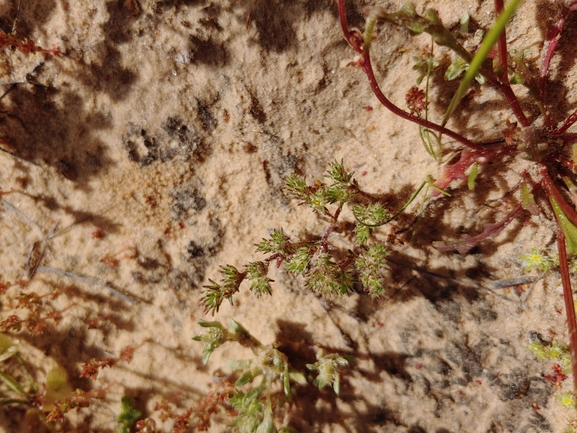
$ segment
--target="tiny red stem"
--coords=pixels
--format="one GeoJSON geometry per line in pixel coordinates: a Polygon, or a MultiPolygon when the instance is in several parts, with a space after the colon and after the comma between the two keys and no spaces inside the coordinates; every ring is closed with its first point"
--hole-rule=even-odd
{"type": "Polygon", "coordinates": [[[442,126],[413,115],[403,110],[391,102],[382,92],[375,77],[371,64],[370,56],[368,48],[362,45],[362,36],[349,28],[346,16],[345,0],[338,0],[338,10],[340,23],[344,37],[354,50],[362,55],[362,67],[369,81],[372,91],[380,102],[389,110],[396,115],[424,127],[435,131],[450,137],[470,148],[476,150],[482,150],[485,148],[458,134],[442,126]]]}
{"type": "Polygon", "coordinates": [[[421,118],[411,114],[403,110],[394,104],[383,94],[377,81],[374,75],[370,59],[370,55],[368,50],[363,50],[363,70],[367,76],[370,85],[373,92],[379,101],[384,106],[394,114],[421,126],[438,132],[452,138],[466,146],[474,150],[484,150],[484,147],[471,141],[457,133],[440,125],[421,118]]]}
{"type": "Polygon", "coordinates": [[[556,202],[559,206],[561,210],[569,220],[573,224],[577,226],[577,213],[573,207],[568,204],[565,199],[557,188],[554,183],[550,177],[546,168],[544,165],[541,165],[541,184],[545,190],[548,196],[553,197],[556,202]]]}
{"type": "Polygon", "coordinates": [[[577,391],[577,324],[575,312],[575,306],[573,297],[568,265],[568,261],[565,237],[559,221],[557,219],[557,239],[561,277],[562,277],[563,294],[569,331],[569,343],[571,355],[571,364],[573,375],[574,390],[577,391]]]}
{"type": "MultiPolygon", "coordinates": [[[[508,76],[508,58],[506,36],[506,31],[504,28],[498,40],[498,52],[501,69],[500,73],[498,77],[500,83],[496,83],[503,93],[509,103],[510,106],[517,119],[523,127],[528,127],[531,123],[525,115],[516,96],[510,86],[508,76]]],[[[503,0],[495,0],[495,9],[497,16],[502,12],[504,5],[503,0]]]]}
{"type": "Polygon", "coordinates": [[[560,135],[564,133],[565,131],[577,121],[577,110],[576,110],[556,129],[551,133],[554,135],[560,135]]]}
{"type": "MultiPolygon", "coordinates": [[[[504,28],[498,40],[498,51],[499,59],[501,67],[500,79],[502,83],[508,83],[508,59],[507,52],[506,35],[506,31],[504,28]]],[[[497,16],[502,12],[504,5],[503,0],[495,0],[495,10],[497,16]]]]}
{"type": "Polygon", "coordinates": [[[360,54],[362,53],[362,36],[360,37],[354,32],[350,30],[347,19],[346,14],[345,0],[338,0],[338,9],[339,19],[342,31],[344,36],[346,40],[353,49],[360,54]]]}

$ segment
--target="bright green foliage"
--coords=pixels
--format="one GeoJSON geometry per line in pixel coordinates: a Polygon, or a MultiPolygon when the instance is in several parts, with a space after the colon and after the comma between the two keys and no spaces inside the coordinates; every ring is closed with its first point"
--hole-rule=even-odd
{"type": "Polygon", "coordinates": [[[332,162],[326,176],[334,182],[330,185],[325,187],[327,196],[330,204],[338,202],[340,206],[349,201],[358,190],[356,182],[353,178],[353,172],[347,172],[347,171],[342,162],[332,162]]]}
{"type": "Polygon", "coordinates": [[[204,286],[207,290],[203,292],[203,295],[201,301],[204,306],[206,312],[218,312],[220,306],[226,298],[232,305],[232,296],[239,291],[240,285],[246,276],[246,273],[239,272],[238,269],[231,265],[226,265],[221,267],[221,283],[219,284],[214,281],[209,279],[210,284],[208,286],[204,286]]]}
{"type": "Polygon", "coordinates": [[[355,182],[353,178],[353,172],[348,172],[344,166],[342,162],[335,162],[330,163],[329,169],[325,176],[333,181],[333,186],[337,186],[343,188],[349,188],[350,184],[355,182]]]}
{"type": "MultiPolygon", "coordinates": [[[[237,412],[236,418],[231,425],[237,432],[276,432],[277,428],[274,421],[273,407],[278,408],[291,401],[294,384],[307,387],[307,381],[304,375],[300,372],[293,370],[286,355],[271,345],[265,346],[256,339],[239,323],[231,319],[231,324],[234,334],[229,332],[218,322],[210,322],[198,321],[201,326],[223,332],[215,337],[206,332],[193,339],[206,343],[202,353],[207,353],[207,345],[211,352],[226,341],[235,341],[243,346],[250,348],[254,354],[254,358],[249,360],[231,361],[229,364],[233,370],[239,371],[239,377],[235,383],[236,388],[233,395],[229,398],[228,402],[237,412]],[[282,387],[283,393],[275,392],[282,387]]],[[[318,362],[307,367],[312,370],[319,371],[319,378],[312,381],[321,388],[330,384],[338,394],[340,383],[341,367],[349,364],[352,359],[344,358],[336,354],[324,355],[320,354],[316,357],[318,362]]],[[[285,426],[280,430],[288,433],[296,431],[289,426],[285,426]]]]}
{"type": "Polygon", "coordinates": [[[567,253],[568,256],[572,258],[577,256],[577,227],[569,220],[553,197],[549,197],[550,203],[565,237],[567,253]]]}
{"type": "Polygon", "coordinates": [[[358,222],[355,228],[356,240],[357,244],[366,244],[368,241],[375,227],[382,226],[391,220],[391,217],[387,209],[380,203],[376,202],[368,205],[357,205],[353,207],[353,213],[358,222]]]}
{"type": "Polygon", "coordinates": [[[117,419],[120,424],[118,428],[118,433],[130,433],[134,424],[142,417],[142,412],[135,408],[132,399],[128,396],[124,396],[121,400],[121,404],[122,410],[117,419]]]}
{"type": "Polygon", "coordinates": [[[547,272],[556,266],[556,261],[550,257],[544,254],[542,254],[535,248],[533,248],[530,254],[524,255],[520,257],[523,262],[525,272],[529,272],[536,269],[542,272],[547,272]]]}
{"type": "Polygon", "coordinates": [[[471,167],[471,169],[467,179],[468,189],[470,190],[474,190],[476,185],[476,180],[478,173],[479,168],[479,164],[478,163],[474,163],[471,167]]]}
{"type": "Polygon", "coordinates": [[[521,187],[521,200],[523,208],[528,211],[533,215],[539,215],[539,210],[535,200],[534,194],[531,192],[531,188],[527,183],[523,183],[521,187]]]}
{"type": "Polygon", "coordinates": [[[371,246],[365,251],[362,252],[357,258],[355,263],[356,267],[359,271],[359,279],[372,297],[377,297],[383,294],[386,289],[386,280],[382,273],[389,268],[386,262],[386,258],[388,253],[384,246],[377,244],[371,246]]]}
{"type": "Polygon", "coordinates": [[[267,277],[268,268],[268,264],[262,261],[248,263],[246,267],[247,279],[251,281],[251,285],[250,290],[254,292],[258,298],[263,294],[271,294],[271,289],[270,282],[273,282],[273,280],[267,277]]]}
{"type": "Polygon", "coordinates": [[[322,389],[327,386],[332,386],[337,396],[340,392],[340,385],[341,367],[348,366],[352,359],[348,359],[337,354],[332,354],[324,355],[322,350],[317,353],[317,361],[313,364],[307,364],[307,368],[312,371],[318,371],[318,376],[314,379],[313,384],[319,388],[322,389]]]}
{"type": "Polygon", "coordinates": [[[262,402],[260,400],[261,395],[266,388],[265,383],[260,386],[251,390],[247,393],[237,390],[229,400],[229,404],[237,411],[237,415],[231,426],[232,427],[236,428],[239,433],[255,433],[264,420],[264,411],[262,402]]]}
{"type": "Polygon", "coordinates": [[[575,394],[572,392],[565,392],[560,395],[557,396],[558,401],[567,409],[575,410],[577,401],[576,402],[575,394]]]}
{"type": "Polygon", "coordinates": [[[353,178],[353,173],[347,171],[343,164],[338,162],[332,162],[326,176],[328,179],[332,180],[332,184],[326,184],[319,182],[311,186],[306,186],[306,178],[293,174],[288,177],[285,182],[285,188],[292,196],[310,207],[316,212],[325,217],[330,218],[334,216],[329,212],[327,206],[331,204],[338,203],[340,208],[354,196],[358,191],[358,186],[356,182],[353,178]]]}
{"type": "Polygon", "coordinates": [[[257,252],[268,253],[274,253],[289,254],[291,250],[290,247],[290,238],[286,235],[282,229],[276,229],[271,232],[270,239],[263,239],[257,246],[257,252]]]}
{"type": "MultiPolygon", "coordinates": [[[[456,57],[453,61],[449,66],[445,72],[444,78],[448,81],[451,81],[460,77],[468,70],[469,64],[459,57],[456,57]]],[[[483,84],[486,82],[485,78],[481,75],[476,75],[475,79],[479,84],[483,84]]]]}
{"type": "Polygon", "coordinates": [[[353,279],[351,274],[342,269],[332,260],[332,256],[328,253],[322,252],[312,258],[312,264],[311,269],[306,275],[306,285],[314,291],[319,292],[325,295],[348,295],[352,290],[353,279]]]}
{"type": "Polygon", "coordinates": [[[540,361],[551,360],[555,360],[559,361],[561,365],[565,368],[570,367],[570,351],[568,346],[557,343],[556,342],[550,345],[545,345],[538,341],[534,341],[525,347],[533,353],[536,359],[540,361]]]}
{"type": "Polygon", "coordinates": [[[463,74],[468,68],[468,63],[459,57],[457,57],[449,66],[445,72],[445,76],[444,77],[446,81],[451,81],[457,78],[463,74]]]}
{"type": "Polygon", "coordinates": [[[358,205],[353,207],[353,211],[355,216],[360,223],[371,227],[375,227],[380,226],[384,224],[390,219],[390,215],[387,209],[380,203],[376,202],[368,205],[358,205]]]}
{"type": "Polygon", "coordinates": [[[306,183],[306,179],[302,176],[300,176],[293,172],[285,181],[285,188],[291,195],[297,199],[301,200],[302,202],[306,203],[310,194],[310,190],[306,183]]]}
{"type": "Polygon", "coordinates": [[[311,248],[306,246],[297,249],[288,262],[285,263],[286,269],[296,274],[304,274],[308,266],[311,259],[311,248]]]}
{"type": "Polygon", "coordinates": [[[230,291],[234,291],[238,290],[239,281],[243,278],[240,272],[233,266],[229,265],[226,265],[221,268],[222,283],[223,287],[230,291]]]}
{"type": "Polygon", "coordinates": [[[356,238],[356,243],[359,244],[366,244],[368,241],[373,232],[373,228],[369,226],[362,224],[357,224],[355,227],[354,231],[356,238]]]}
{"type": "Polygon", "coordinates": [[[207,363],[213,351],[218,347],[231,339],[230,335],[223,326],[219,322],[215,321],[210,322],[208,321],[199,320],[198,322],[200,326],[208,329],[200,335],[193,337],[193,340],[204,343],[203,354],[203,364],[207,363]]]}
{"type": "Polygon", "coordinates": [[[286,190],[301,203],[308,206],[329,224],[324,233],[312,241],[293,240],[281,229],[274,229],[268,238],[264,239],[256,245],[257,251],[268,255],[265,259],[248,263],[243,272],[231,265],[222,266],[220,283],[210,280],[202,295],[205,312],[216,313],[226,298],[231,302],[234,295],[240,290],[240,286],[245,279],[251,282],[250,289],[257,297],[272,293],[272,279],[268,277],[268,271],[272,262],[278,267],[283,266],[289,272],[303,277],[305,287],[327,296],[341,296],[353,293],[355,283],[360,283],[366,291],[374,297],[384,294],[387,286],[386,248],[374,240],[374,229],[392,221],[413,201],[428,182],[424,182],[401,209],[392,215],[379,200],[366,193],[362,192],[352,173],[340,162],[333,162],[325,176],[329,181],[329,185],[318,181],[314,185],[308,186],[304,177],[293,174],[286,181],[286,190]],[[334,246],[331,241],[331,236],[354,237],[356,246],[352,250],[344,251],[334,246]],[[339,221],[344,205],[349,205],[356,220],[355,224],[344,224],[339,221]]]}

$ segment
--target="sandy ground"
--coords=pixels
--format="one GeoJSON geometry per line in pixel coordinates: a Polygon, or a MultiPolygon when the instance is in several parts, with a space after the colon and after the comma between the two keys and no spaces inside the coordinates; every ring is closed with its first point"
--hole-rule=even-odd
{"type": "MultiPolygon", "coordinates": [[[[395,207],[403,203],[428,174],[438,178],[441,169],[422,147],[416,126],[398,119],[379,106],[360,70],[347,66],[355,58],[339,31],[335,2],[328,0],[109,1],[25,0],[17,5],[7,0],[0,4],[0,29],[64,53],[27,55],[5,48],[0,51],[0,82],[26,82],[1,88],[11,91],[0,101],[0,134],[5,152],[0,152],[0,189],[5,193],[0,219],[0,281],[12,284],[2,295],[0,319],[28,313],[14,308],[20,293],[58,293],[54,300],[43,298],[45,311],[62,311],[62,320],[36,335],[26,331],[8,333],[19,340],[20,352],[39,383],[53,366],[65,367],[74,388],[106,390],[104,398],[72,413],[63,430],[115,432],[121,397],[128,394],[148,417],[161,397],[175,402],[182,411],[218,387],[231,373],[227,360],[249,358],[250,352],[231,344],[216,350],[207,366],[202,365],[202,346],[190,339],[202,331],[195,320],[205,318],[199,303],[202,285],[218,277],[218,267],[226,262],[239,267],[260,257],[253,246],[277,227],[296,237],[320,235],[327,226],[281,191],[283,179],[296,170],[312,182],[321,178],[331,161],[343,159],[367,192],[382,194],[395,207]],[[78,379],[83,362],[118,355],[126,346],[137,347],[132,362],[101,370],[97,380],[78,379]],[[45,238],[47,246],[30,281],[25,267],[31,249],[45,238]],[[95,283],[70,276],[93,277],[138,301],[130,304],[95,283]]],[[[358,358],[347,374],[338,398],[327,392],[311,396],[303,390],[289,418],[300,432],[561,432],[572,415],[556,403],[557,388],[545,379],[551,365],[537,362],[525,347],[532,337],[564,341],[566,334],[559,276],[553,274],[542,280],[524,306],[516,289],[501,290],[498,297],[469,285],[523,276],[521,257],[533,248],[554,248],[554,234],[545,217],[528,217],[466,255],[442,254],[430,247],[432,241],[476,233],[507,210],[506,192],[519,182],[519,167],[483,167],[475,194],[455,182],[452,198],[433,201],[426,207],[414,241],[392,246],[391,258],[402,265],[392,269],[390,295],[375,301],[362,292],[345,299],[322,300],[280,269],[270,271],[275,282],[273,296],[257,299],[246,288],[214,317],[224,323],[233,316],[264,343],[279,346],[299,366],[312,362],[319,347],[358,358]]],[[[431,42],[426,36],[412,39],[402,30],[386,28],[375,43],[374,63],[387,95],[404,107],[404,94],[416,81],[412,58],[431,42]]],[[[468,100],[450,126],[476,139],[493,139],[511,116],[497,94],[483,93],[468,100]]],[[[515,46],[539,54],[544,30],[533,24],[547,4],[527,1],[514,19],[508,34],[515,46]]],[[[476,26],[487,27],[494,17],[491,2],[417,1],[419,12],[434,6],[449,27],[468,9],[476,26]]],[[[0,431],[21,431],[23,407],[3,406],[0,410],[0,431]]],[[[418,202],[395,224],[379,232],[382,239],[413,226],[418,202]]],[[[215,419],[210,431],[228,431],[224,411],[215,419]]],[[[359,1],[350,7],[352,24],[362,26],[359,1]]],[[[432,95],[443,107],[455,86],[432,95]]],[[[571,68],[561,62],[557,67],[570,82],[571,68]]],[[[171,432],[171,423],[157,420],[159,427],[171,432]]]]}

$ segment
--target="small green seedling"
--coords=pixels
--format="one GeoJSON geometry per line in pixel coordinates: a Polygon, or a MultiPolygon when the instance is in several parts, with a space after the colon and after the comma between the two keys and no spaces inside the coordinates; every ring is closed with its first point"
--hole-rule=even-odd
{"type": "MultiPolygon", "coordinates": [[[[277,431],[275,420],[275,411],[286,405],[290,407],[295,385],[306,386],[307,380],[304,374],[291,368],[287,355],[272,346],[264,345],[253,336],[239,323],[230,318],[230,326],[233,332],[226,330],[220,322],[199,321],[199,325],[206,329],[202,334],[192,339],[204,343],[203,359],[205,363],[215,349],[228,342],[235,342],[251,349],[255,356],[248,360],[231,361],[229,366],[240,375],[234,384],[235,388],[227,403],[235,409],[236,416],[231,425],[237,433],[272,432],[277,431]]],[[[317,372],[316,378],[311,379],[313,385],[321,389],[331,385],[338,396],[340,389],[342,369],[350,365],[352,358],[333,354],[324,355],[322,351],[317,354],[317,362],[306,366],[312,372],[317,372]]],[[[285,424],[279,431],[291,432],[296,430],[285,424]]]]}

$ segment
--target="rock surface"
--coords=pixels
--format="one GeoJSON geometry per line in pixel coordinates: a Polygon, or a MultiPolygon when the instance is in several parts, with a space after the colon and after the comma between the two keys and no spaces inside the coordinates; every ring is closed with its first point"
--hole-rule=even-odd
{"type": "MultiPolygon", "coordinates": [[[[74,388],[106,390],[106,397],[69,415],[66,431],[116,431],[121,396],[130,395],[146,416],[157,417],[158,426],[170,432],[170,420],[162,424],[153,408],[161,398],[176,402],[183,412],[233,374],[226,361],[250,357],[250,352],[227,344],[215,352],[206,367],[202,365],[202,346],[190,339],[202,331],[195,320],[205,318],[199,303],[203,284],[218,277],[218,266],[228,263],[239,267],[260,257],[253,246],[277,227],[296,237],[319,236],[327,225],[282,192],[283,179],[295,171],[306,175],[311,183],[321,178],[331,161],[343,160],[366,191],[384,196],[393,208],[402,205],[428,174],[438,179],[441,168],[423,149],[416,126],[396,118],[377,103],[361,70],[347,65],[355,58],[339,30],[336,3],[328,0],[163,1],[139,0],[89,2],[36,0],[0,5],[0,29],[63,54],[26,54],[4,47],[0,52],[0,81],[21,83],[1,86],[7,92],[0,102],[0,183],[4,201],[0,215],[1,282],[13,284],[2,294],[1,320],[22,312],[14,307],[20,293],[61,291],[54,300],[42,299],[64,317],[40,334],[10,331],[39,383],[52,366],[65,367],[74,388]],[[99,372],[97,380],[78,379],[82,363],[117,355],[128,345],[136,348],[133,360],[99,372]],[[28,282],[29,252],[38,252],[43,240],[46,245],[28,282]],[[102,287],[103,283],[138,301],[131,304],[102,287]],[[101,286],[78,277],[97,278],[101,286]]],[[[419,220],[417,235],[392,247],[391,291],[377,301],[360,292],[345,299],[322,300],[284,272],[273,268],[274,294],[257,300],[245,286],[232,305],[225,303],[215,318],[225,324],[232,316],[264,343],[277,345],[298,366],[314,362],[317,348],[355,356],[357,361],[344,380],[340,395],[301,392],[289,418],[300,432],[561,432],[571,415],[555,401],[556,388],[544,378],[550,365],[537,362],[526,347],[532,337],[565,342],[566,333],[559,277],[552,273],[539,283],[525,303],[515,288],[492,293],[471,286],[523,276],[522,254],[554,247],[554,232],[544,216],[517,221],[495,239],[484,242],[467,255],[438,253],[430,242],[475,233],[510,209],[506,194],[520,181],[520,167],[487,166],[482,169],[475,193],[455,181],[451,198],[432,200],[419,220]]],[[[389,26],[380,29],[372,57],[386,94],[404,108],[404,95],[417,79],[413,61],[431,41],[389,26]]],[[[512,117],[499,95],[479,92],[465,102],[449,126],[473,139],[491,140],[512,117]]],[[[526,2],[514,18],[507,35],[515,46],[539,54],[544,30],[533,25],[547,10],[542,2],[526,2]]],[[[454,28],[466,9],[477,27],[487,29],[494,18],[491,2],[422,1],[417,10],[435,7],[446,25],[454,28]]],[[[439,118],[456,85],[433,78],[443,91],[432,93],[431,116],[439,118]]],[[[395,225],[381,230],[381,238],[413,230],[420,198],[395,225]]],[[[0,410],[0,430],[20,431],[24,412],[4,405],[0,410]]],[[[352,25],[362,27],[361,2],[349,2],[352,25]]],[[[229,420],[223,411],[214,418],[210,431],[226,431],[229,420]]],[[[561,62],[559,69],[570,83],[574,73],[561,62]]],[[[439,49],[438,56],[448,62],[448,53],[439,49]]]]}

